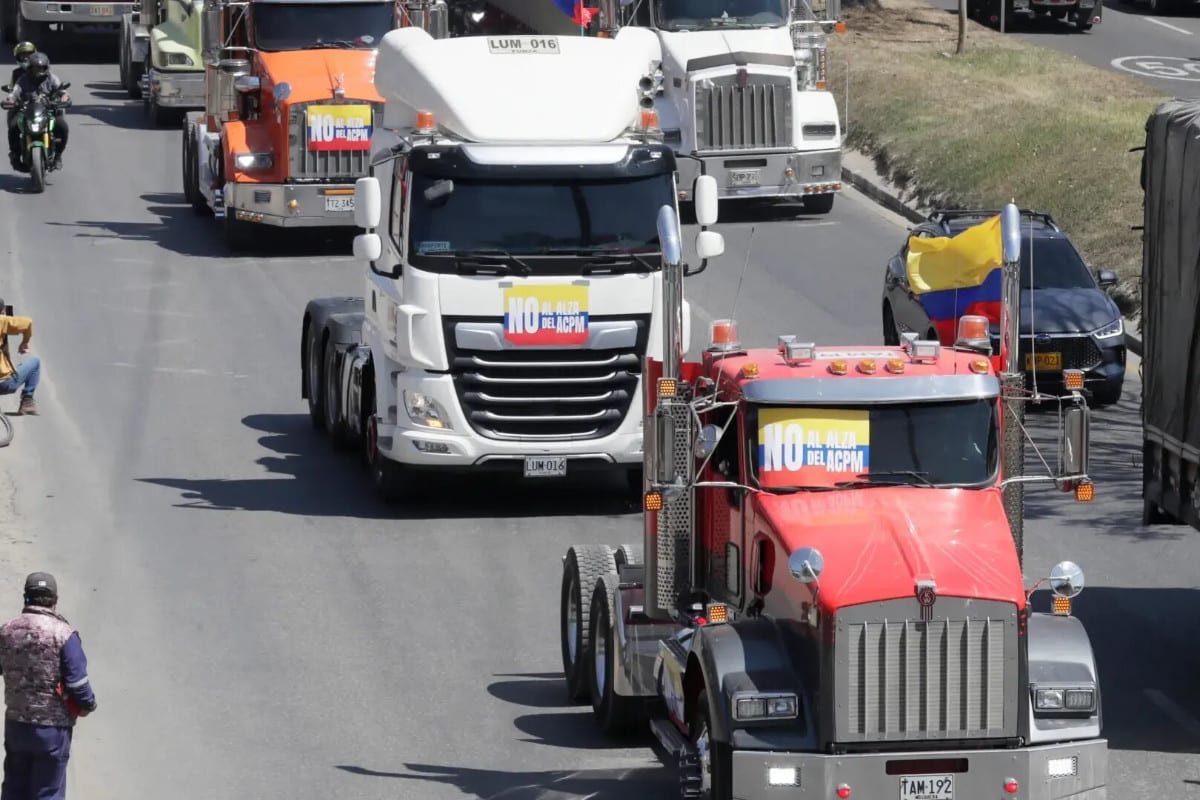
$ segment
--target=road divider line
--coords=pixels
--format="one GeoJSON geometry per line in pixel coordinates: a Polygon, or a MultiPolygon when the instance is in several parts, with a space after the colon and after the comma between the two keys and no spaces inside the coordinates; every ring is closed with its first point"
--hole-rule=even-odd
{"type": "Polygon", "coordinates": [[[1159,690],[1148,688],[1143,690],[1144,695],[1161,711],[1180,727],[1184,729],[1193,740],[1200,739],[1200,724],[1198,720],[1159,690]]]}
{"type": "Polygon", "coordinates": [[[1193,32],[1152,17],[1144,16],[1140,18],[1146,21],[1146,22],[1155,24],[1167,29],[1186,35],[1192,35],[1193,32]]]}

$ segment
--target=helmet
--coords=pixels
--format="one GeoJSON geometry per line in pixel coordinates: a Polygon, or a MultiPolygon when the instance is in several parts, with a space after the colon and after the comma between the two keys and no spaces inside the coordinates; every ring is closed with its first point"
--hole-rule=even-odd
{"type": "Polygon", "coordinates": [[[26,62],[30,57],[36,53],[36,47],[32,42],[24,41],[15,46],[13,52],[14,58],[19,62],[26,62]]]}
{"type": "Polygon", "coordinates": [[[44,77],[49,73],[50,65],[48,57],[44,53],[36,52],[29,58],[27,69],[31,77],[35,79],[40,79],[44,77]]]}

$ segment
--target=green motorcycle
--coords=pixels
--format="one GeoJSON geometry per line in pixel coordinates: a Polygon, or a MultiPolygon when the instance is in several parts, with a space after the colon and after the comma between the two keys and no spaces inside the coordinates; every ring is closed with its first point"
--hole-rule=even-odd
{"type": "MultiPolygon", "coordinates": [[[[46,173],[60,167],[59,161],[55,157],[58,144],[54,135],[57,112],[69,106],[71,102],[62,98],[70,82],[62,84],[51,97],[41,92],[22,99],[16,110],[17,125],[23,145],[18,163],[14,165],[18,171],[30,174],[34,192],[39,193],[45,191],[46,173]]],[[[6,99],[0,106],[11,110],[14,104],[6,99]]],[[[10,87],[4,86],[3,91],[11,91],[10,87]]]]}

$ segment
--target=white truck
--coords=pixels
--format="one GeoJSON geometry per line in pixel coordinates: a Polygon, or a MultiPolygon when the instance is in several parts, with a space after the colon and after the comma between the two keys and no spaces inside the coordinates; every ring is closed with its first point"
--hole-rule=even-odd
{"type": "Polygon", "coordinates": [[[612,36],[629,24],[653,30],[660,48],[654,60],[658,63],[657,104],[667,141],[680,153],[699,157],[680,162],[681,184],[686,188],[697,173],[716,177],[722,198],[802,200],[805,211],[828,214],[841,187],[842,134],[837,104],[828,84],[827,33],[845,28],[838,20],[838,0],[815,6],[801,0],[598,0],[600,33],[612,36]]]}
{"type": "MultiPolygon", "coordinates": [[[[302,315],[301,390],[315,425],[341,444],[357,439],[376,486],[391,500],[413,496],[432,471],[508,471],[529,478],[557,477],[593,470],[618,470],[639,493],[642,486],[642,369],[645,356],[660,357],[663,282],[656,218],[664,206],[676,208],[676,158],[661,137],[645,55],[654,37],[633,28],[610,40],[576,36],[432,37],[420,28],[401,28],[382,37],[374,83],[385,104],[385,120],[373,133],[371,168],[356,184],[354,220],[367,231],[354,239],[354,254],[366,266],[365,296],[311,300],[302,315]]],[[[702,227],[716,223],[716,182],[706,176],[693,185],[702,227]]],[[[695,241],[701,269],[725,248],[720,233],[703,229],[695,241]]]]}
{"type": "Polygon", "coordinates": [[[0,27],[3,31],[3,41],[10,45],[20,41],[32,41],[40,48],[45,48],[55,39],[73,34],[94,35],[110,35],[120,28],[123,16],[132,12],[133,0],[122,2],[103,0],[99,2],[59,2],[55,0],[0,0],[0,27]]]}

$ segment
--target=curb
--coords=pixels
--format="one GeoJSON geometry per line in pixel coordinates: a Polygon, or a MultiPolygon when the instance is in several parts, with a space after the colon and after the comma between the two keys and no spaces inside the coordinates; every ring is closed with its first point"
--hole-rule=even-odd
{"type": "MultiPolygon", "coordinates": [[[[874,202],[914,223],[924,222],[928,217],[909,204],[901,200],[895,193],[863,175],[843,165],[841,170],[843,182],[849,184],[874,202]]],[[[1133,324],[1125,318],[1125,332],[1124,336],[1126,347],[1136,355],[1142,357],[1143,347],[1141,337],[1131,332],[1133,324]]]]}

